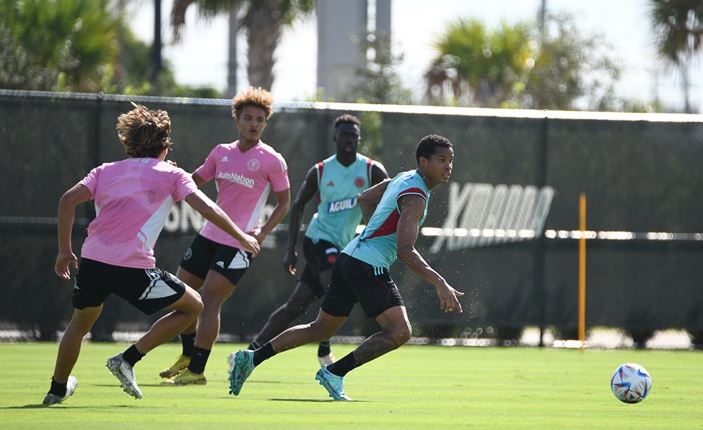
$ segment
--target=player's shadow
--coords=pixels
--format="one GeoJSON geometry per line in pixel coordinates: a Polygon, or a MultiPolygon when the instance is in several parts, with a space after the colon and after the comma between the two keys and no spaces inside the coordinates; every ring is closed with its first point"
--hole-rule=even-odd
{"type": "MultiPolygon", "coordinates": [[[[281,402],[291,402],[312,403],[338,403],[340,402],[330,399],[311,399],[289,398],[271,398],[267,400],[281,402]]],[[[366,402],[368,401],[353,400],[344,402],[345,403],[359,403],[366,402]]]]}
{"type": "Polygon", "coordinates": [[[90,409],[92,410],[99,409],[130,408],[133,407],[128,405],[117,405],[111,406],[107,405],[103,406],[85,406],[63,405],[56,405],[48,406],[41,404],[26,404],[28,405],[17,406],[1,407],[0,410],[4,409],[11,410],[36,409],[69,409],[73,410],[82,409],[90,409]]]}

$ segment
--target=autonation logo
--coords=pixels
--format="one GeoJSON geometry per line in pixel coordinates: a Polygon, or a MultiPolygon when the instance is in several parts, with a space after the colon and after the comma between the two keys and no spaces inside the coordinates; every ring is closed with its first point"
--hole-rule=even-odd
{"type": "Polygon", "coordinates": [[[217,176],[218,179],[222,179],[230,181],[244,186],[248,188],[253,188],[255,183],[254,179],[248,178],[240,174],[231,172],[219,172],[217,176]]]}
{"type": "Polygon", "coordinates": [[[437,236],[431,248],[431,253],[438,253],[444,245],[449,250],[458,250],[532,239],[542,234],[555,192],[553,188],[547,186],[540,188],[533,186],[475,183],[467,183],[463,185],[451,182],[449,192],[449,211],[442,228],[423,228],[423,235],[437,236]]]}

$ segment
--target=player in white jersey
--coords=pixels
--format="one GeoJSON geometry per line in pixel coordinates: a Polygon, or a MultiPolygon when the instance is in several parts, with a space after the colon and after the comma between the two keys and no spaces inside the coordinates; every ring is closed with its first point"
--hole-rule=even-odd
{"type": "MultiPolygon", "coordinates": [[[[193,179],[199,187],[213,179],[217,184],[217,202],[233,220],[238,225],[254,236],[262,243],[285,216],[290,206],[290,194],[286,163],[282,156],[271,147],[260,140],[272,111],[272,97],[269,92],[260,88],[248,88],[232,99],[232,114],[239,132],[239,139],[231,143],[216,145],[204,162],[193,174],[193,179]],[[261,217],[263,208],[271,191],[277,203],[267,221],[262,226],[261,217]]],[[[251,255],[237,241],[232,239],[217,226],[207,222],[185,253],[176,274],[201,294],[204,308],[197,322],[186,328],[181,335],[182,353],[173,365],[161,372],[160,376],[177,385],[206,384],[204,369],[220,329],[220,310],[222,305],[233,292],[251,263],[251,255]]]]}
{"type": "MultiPolygon", "coordinates": [[[[335,118],[333,140],[336,145],[336,153],[311,167],[297,193],[291,208],[286,256],[284,260],[284,269],[292,275],[296,274],[297,253],[296,246],[302,216],[306,205],[313,197],[317,197],[316,211],[305,232],[303,247],[306,265],[291,295],[286,302],[273,312],[249,346],[253,351],[284,330],[316,300],[322,298],[328,286],[333,265],[339,253],[354,236],[357,227],[362,217],[361,210],[357,204],[358,193],[388,178],[385,168],[378,162],[357,153],[358,146],[361,136],[361,122],[356,116],[345,114],[335,118]]],[[[328,340],[322,340],[318,347],[318,359],[323,367],[334,362],[328,340]]]]}
{"type": "Polygon", "coordinates": [[[148,315],[165,308],[172,311],[154,323],[147,333],[122,353],[108,359],[106,366],[119,380],[123,390],[137,399],[143,396],[136,382],[133,367],[146,353],[177,334],[196,319],[203,307],[199,294],[172,274],[156,267],[153,248],[171,207],[175,201],[184,200],[205,217],[242,243],[249,252],[258,253],[259,247],[257,240],[241,231],[222,210],[198,190],[190,175],[164,160],[172,145],[169,136],[171,124],[167,112],[136,105],[134,110],[119,116],[117,127],[119,139],[127,154],[127,159],[95,167],[84,179],[64,193],[59,202],[58,223],[58,253],[55,265],[55,273],[65,281],[71,278],[71,266],[78,268],[73,297],[74,312],[60,343],[50,388],[42,403],[48,406],[63,402],[76,391],[77,379],[70,374],[79,356],[82,341],[102,312],[104,299],[114,292],[148,315]],[[76,205],[93,199],[97,216],[88,227],[88,235],[82,247],[80,267],[71,247],[71,234],[76,205]]]}
{"type": "Polygon", "coordinates": [[[315,378],[327,391],[334,400],[349,400],[344,391],[343,380],[348,372],[401,346],[408,341],[411,335],[410,322],[399,291],[387,269],[398,257],[420,278],[435,287],[441,309],[446,312],[463,311],[459,299],[464,294],[456,290],[424,260],[415,247],[420,228],[426,216],[430,191],[437,185],[448,182],[451,174],[454,156],[451,142],[442,136],[430,135],[420,140],[416,150],[417,170],[399,173],[391,181],[385,181],[364,191],[358,199],[365,217],[371,216],[364,231],[346,246],[333,268],[330,284],[316,320],[310,323],[291,327],[255,351],[243,350],[236,353],[233,368],[230,373],[230,393],[238,395],[246,379],[260,363],[278,353],[309,343],[329,338],[342,326],[355,304],[359,303],[367,316],[376,320],[382,330],[367,338],[353,351],[338,361],[318,371],[315,378]]]}

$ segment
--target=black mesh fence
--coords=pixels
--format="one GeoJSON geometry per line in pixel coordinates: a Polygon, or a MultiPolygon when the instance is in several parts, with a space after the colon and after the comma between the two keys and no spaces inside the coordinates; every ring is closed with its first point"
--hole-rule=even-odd
{"type": "MultiPolygon", "coordinates": [[[[339,113],[352,112],[362,117],[362,140],[368,154],[382,161],[391,175],[415,167],[414,146],[424,134],[443,134],[455,143],[455,166],[451,184],[433,189],[429,215],[417,245],[427,260],[457,288],[466,292],[463,315],[441,314],[434,291],[399,263],[391,270],[405,298],[416,336],[459,336],[479,327],[491,327],[498,337],[513,338],[525,326],[551,327],[568,338],[575,332],[577,321],[578,244],[573,231],[578,228],[578,195],[584,192],[588,199],[588,228],[595,238],[588,241],[588,273],[587,318],[589,326],[619,327],[646,337],[656,329],[681,328],[700,338],[703,333],[703,290],[699,285],[701,277],[703,192],[703,120],[697,116],[572,114],[327,104],[277,105],[263,137],[287,159],[293,195],[311,164],[333,153],[332,122],[339,113]]],[[[0,137],[5,153],[0,165],[6,180],[0,182],[0,221],[3,288],[0,292],[3,325],[33,330],[38,337],[52,337],[70,315],[71,285],[54,276],[56,206],[59,196],[99,163],[124,158],[114,128],[117,115],[130,109],[130,100],[170,112],[176,151],[169,156],[188,172],[199,166],[214,144],[237,139],[228,101],[12,92],[0,90],[0,137]]],[[[272,237],[223,309],[222,332],[242,336],[252,335],[292,291],[294,280],[283,271],[282,261],[286,235],[285,225],[272,237]]],[[[198,230],[198,220],[184,204],[177,204],[172,211],[156,249],[159,267],[175,272],[182,253],[198,230]]],[[[119,300],[110,299],[93,335],[108,338],[114,329],[142,329],[152,321],[119,300]]],[[[79,208],[74,233],[74,250],[78,252],[93,212],[89,204],[79,208]]],[[[370,325],[356,312],[341,332],[345,334],[365,334],[370,325]]],[[[314,305],[302,319],[312,318],[318,310],[314,305]]],[[[214,188],[210,183],[204,190],[214,198],[214,188]]]]}

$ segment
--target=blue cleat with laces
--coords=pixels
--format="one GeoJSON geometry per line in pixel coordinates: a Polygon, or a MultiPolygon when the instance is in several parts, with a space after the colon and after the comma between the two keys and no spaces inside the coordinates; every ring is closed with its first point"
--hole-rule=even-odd
{"type": "Polygon", "coordinates": [[[239,395],[242,388],[243,384],[253,371],[255,367],[253,363],[254,352],[249,350],[239,350],[234,356],[233,365],[230,372],[229,378],[230,390],[230,394],[239,395]]]}
{"type": "Polygon", "coordinates": [[[315,378],[328,392],[330,397],[334,400],[339,401],[346,401],[353,400],[345,395],[343,384],[345,378],[331,373],[325,366],[317,371],[315,378]]]}

